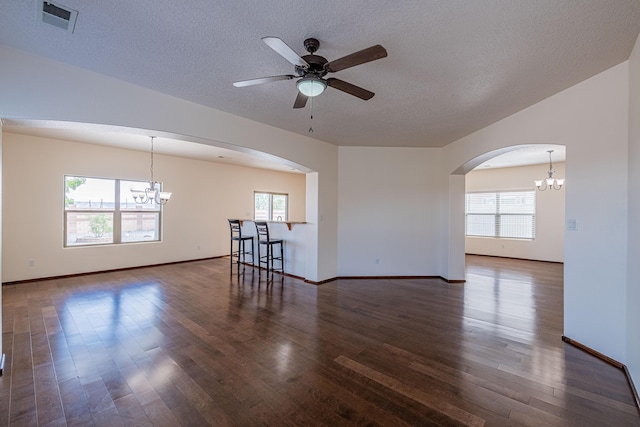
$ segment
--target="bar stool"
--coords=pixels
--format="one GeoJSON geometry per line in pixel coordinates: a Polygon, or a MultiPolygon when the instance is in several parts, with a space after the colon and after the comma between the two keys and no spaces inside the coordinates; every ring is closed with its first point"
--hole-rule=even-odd
{"type": "Polygon", "coordinates": [[[253,242],[254,238],[253,236],[242,236],[241,221],[238,219],[228,219],[231,233],[230,246],[230,267],[232,272],[235,257],[238,270],[239,275],[239,271],[240,263],[246,264],[246,255],[251,255],[251,264],[254,264],[253,242]],[[250,250],[247,250],[246,245],[248,241],[250,250]],[[236,249],[234,251],[234,242],[237,242],[236,249]]]}
{"type": "Polygon", "coordinates": [[[268,276],[270,269],[273,273],[274,267],[274,261],[279,261],[280,267],[275,270],[280,270],[284,275],[284,251],[283,249],[284,243],[283,239],[274,239],[270,238],[268,224],[264,221],[254,221],[257,230],[258,266],[260,270],[263,264],[265,264],[268,276]],[[274,255],[274,246],[279,245],[279,256],[274,255]],[[266,246],[266,255],[261,255],[261,246],[266,246]]]}

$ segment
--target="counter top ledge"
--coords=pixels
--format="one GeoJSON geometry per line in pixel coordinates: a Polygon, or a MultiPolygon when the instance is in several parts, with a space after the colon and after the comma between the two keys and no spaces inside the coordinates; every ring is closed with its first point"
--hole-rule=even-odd
{"type": "MultiPolygon", "coordinates": [[[[272,224],[276,224],[283,223],[287,225],[288,230],[291,230],[293,225],[296,224],[307,224],[307,222],[305,221],[267,221],[267,223],[272,224]]],[[[256,220],[250,219],[240,219],[240,225],[242,226],[245,221],[249,221],[253,222],[256,220]]]]}

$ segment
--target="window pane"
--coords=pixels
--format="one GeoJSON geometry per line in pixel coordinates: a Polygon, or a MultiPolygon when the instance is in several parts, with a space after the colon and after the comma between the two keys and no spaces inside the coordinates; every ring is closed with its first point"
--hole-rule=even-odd
{"type": "Polygon", "coordinates": [[[467,193],[466,210],[467,213],[496,213],[497,208],[496,203],[496,193],[467,193]]]}
{"type": "Polygon", "coordinates": [[[272,220],[277,221],[287,221],[287,195],[275,194],[272,197],[272,220]]]}
{"type": "Polygon", "coordinates": [[[128,242],[155,241],[159,241],[159,213],[155,212],[122,212],[121,217],[121,242],[125,243],[128,242]]]}
{"type": "MultiPolygon", "coordinates": [[[[149,182],[143,181],[134,181],[120,180],[120,210],[143,210],[160,211],[160,205],[156,204],[154,199],[151,203],[141,203],[138,198],[138,201],[134,200],[133,194],[131,190],[143,191],[150,186],[149,182]]],[[[159,192],[162,188],[160,183],[156,183],[156,186],[160,185],[159,192]]]]}
{"type": "Polygon", "coordinates": [[[517,238],[523,238],[532,239],[534,236],[534,215],[500,215],[500,237],[517,238]]]}
{"type": "Polygon", "coordinates": [[[496,235],[496,222],[495,215],[480,215],[468,214],[466,224],[467,228],[466,233],[467,235],[476,236],[487,236],[492,237],[496,235]]]}
{"type": "Polygon", "coordinates": [[[265,221],[270,220],[269,215],[269,194],[265,193],[255,193],[254,214],[254,219],[261,220],[265,221]]]}
{"type": "Polygon", "coordinates": [[[109,213],[71,212],[66,213],[66,240],[67,246],[106,244],[113,243],[113,214],[109,213]]]}
{"type": "Polygon", "coordinates": [[[82,210],[115,210],[115,180],[110,179],[90,178],[83,177],[65,176],[65,209],[82,210]]]}
{"type": "Polygon", "coordinates": [[[535,214],[535,193],[532,191],[524,191],[520,192],[498,193],[499,199],[499,213],[518,213],[535,214]]]}
{"type": "MultiPolygon", "coordinates": [[[[74,246],[104,244],[114,244],[160,240],[161,206],[152,199],[150,203],[143,203],[141,199],[135,200],[132,190],[138,190],[142,192],[151,185],[145,181],[138,181],[114,179],[93,178],[77,176],[65,176],[65,246],[74,246]],[[114,199],[117,193],[119,200],[114,199]]],[[[161,184],[156,182],[156,190],[161,192],[161,184]]]]}

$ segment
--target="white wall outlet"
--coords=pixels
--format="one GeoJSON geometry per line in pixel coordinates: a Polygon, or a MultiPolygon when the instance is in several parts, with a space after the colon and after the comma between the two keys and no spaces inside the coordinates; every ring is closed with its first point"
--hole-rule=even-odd
{"type": "Polygon", "coordinates": [[[33,259],[29,259],[27,263],[28,267],[35,267],[35,260],[33,259]]]}

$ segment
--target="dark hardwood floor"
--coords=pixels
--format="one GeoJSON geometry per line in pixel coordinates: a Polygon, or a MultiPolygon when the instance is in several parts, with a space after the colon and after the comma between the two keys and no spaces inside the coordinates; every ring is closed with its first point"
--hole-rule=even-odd
{"type": "Polygon", "coordinates": [[[458,425],[481,426],[529,425],[620,426],[640,425],[640,418],[622,371],[562,341],[563,267],[558,264],[468,256],[466,284],[449,284],[437,279],[375,280],[339,280],[316,286],[276,274],[274,283],[264,283],[250,267],[241,275],[230,275],[228,259],[212,260],[3,286],[3,343],[6,356],[5,374],[0,380],[0,424],[16,426],[117,425],[215,426],[408,425],[458,425]]]}

